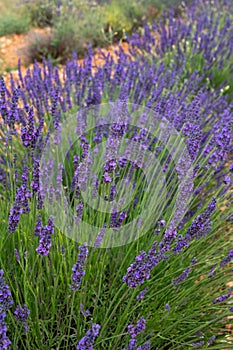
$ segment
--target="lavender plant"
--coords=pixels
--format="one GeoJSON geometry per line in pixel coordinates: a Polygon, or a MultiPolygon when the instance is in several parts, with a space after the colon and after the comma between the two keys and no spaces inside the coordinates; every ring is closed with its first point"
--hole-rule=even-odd
{"type": "MultiPolygon", "coordinates": [[[[183,349],[202,348],[223,349],[232,345],[226,326],[232,311],[232,172],[232,104],[220,89],[211,89],[202,74],[219,68],[222,60],[230,65],[232,50],[232,23],[223,24],[226,11],[232,4],[224,0],[221,13],[214,12],[219,21],[211,21],[209,15],[215,6],[206,0],[206,7],[200,17],[198,1],[186,9],[187,22],[173,18],[172,12],[164,19],[169,22],[168,32],[163,22],[155,24],[150,32],[146,25],[143,37],[133,36],[129,41],[131,54],[125,53],[121,47],[116,52],[116,61],[109,55],[103,54],[103,65],[93,68],[93,52],[90,46],[83,65],[79,65],[75,54],[66,64],[62,73],[48,61],[44,60],[42,66],[36,63],[23,77],[20,65],[18,82],[12,78],[11,87],[6,87],[4,80],[0,80],[1,141],[0,165],[1,187],[1,220],[0,263],[6,277],[0,284],[0,343],[3,349],[73,349],[183,349]],[[144,234],[126,245],[101,248],[110,226],[116,233],[139,215],[146,206],[148,196],[142,159],[130,162],[124,157],[112,160],[109,148],[113,153],[118,141],[125,135],[132,141],[138,142],[142,150],[156,154],[166,180],[167,196],[161,191],[154,205],[157,217],[149,228],[141,223],[144,234]],[[62,217],[63,213],[55,204],[60,201],[63,188],[77,227],[82,220],[99,229],[91,247],[65,236],[63,227],[55,227],[53,219],[47,215],[45,193],[40,185],[39,165],[50,135],[54,133],[55,145],[61,146],[62,131],[66,130],[70,114],[76,115],[78,123],[75,132],[82,137],[74,144],[68,140],[69,149],[63,164],[59,164],[54,182],[49,182],[49,175],[56,166],[51,160],[43,170],[50,200],[54,205],[54,216],[62,217]],[[103,147],[106,160],[99,173],[94,174],[93,198],[99,194],[106,203],[116,199],[120,201],[124,194],[117,189],[120,182],[128,184],[127,191],[134,190],[131,203],[119,211],[118,207],[107,214],[90,208],[80,194],[90,178],[89,166],[100,160],[96,157],[90,157],[90,153],[101,147],[103,140],[109,147],[103,147]],[[184,187],[181,197],[177,195],[179,172],[183,171],[181,162],[178,171],[169,152],[180,147],[180,139],[184,139],[192,163],[194,184],[193,196],[183,220],[171,230],[170,223],[174,222],[176,198],[183,202],[189,192],[184,187]],[[164,117],[177,131],[180,138],[175,143],[164,148],[159,139],[146,130],[145,115],[139,115],[142,128],[129,127],[128,115],[136,115],[135,104],[152,110],[160,118],[164,117]],[[108,127],[96,127],[85,133],[85,121],[82,112],[105,103],[115,103],[121,101],[127,102],[123,120],[116,120],[108,127]],[[197,27],[204,30],[200,47],[190,46],[189,57],[180,49],[173,50],[172,45],[192,39],[197,27]],[[196,49],[204,54],[201,70],[192,70],[191,61],[196,49]],[[153,38],[159,29],[161,44],[157,49],[153,38]],[[228,33],[223,44],[221,35],[214,35],[215,31],[221,33],[222,27],[228,33]],[[216,42],[203,44],[209,32],[216,42]],[[218,48],[218,59],[211,60],[215,47],[218,48]],[[171,60],[163,61],[167,53],[172,53],[171,60]],[[26,327],[23,334],[19,322],[26,327]],[[18,307],[13,311],[13,300],[18,307]]],[[[88,239],[93,236],[93,232],[89,232],[88,239]]],[[[151,208],[146,208],[149,216],[151,208]]]]}

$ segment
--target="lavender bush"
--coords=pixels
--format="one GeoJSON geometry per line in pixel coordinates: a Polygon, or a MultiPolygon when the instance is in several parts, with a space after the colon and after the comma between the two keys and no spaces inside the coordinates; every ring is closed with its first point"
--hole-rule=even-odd
{"type": "MultiPolygon", "coordinates": [[[[116,61],[109,55],[102,54],[104,63],[93,70],[93,53],[90,46],[83,65],[78,65],[76,53],[66,64],[62,73],[48,61],[44,60],[41,67],[37,62],[23,77],[19,61],[18,79],[11,78],[10,88],[0,79],[1,142],[0,157],[1,198],[0,315],[0,349],[188,349],[197,348],[224,349],[233,345],[225,326],[232,311],[232,192],[232,127],[233,113],[230,89],[222,74],[219,85],[214,82],[216,72],[227,67],[228,76],[232,72],[233,26],[228,17],[232,2],[224,0],[218,12],[218,2],[196,1],[185,8],[184,17],[174,19],[173,11],[166,13],[163,21],[157,23],[150,29],[147,25],[142,36],[133,35],[129,40],[130,54],[126,54],[120,46],[116,53],[116,61]],[[141,226],[146,232],[128,244],[110,248],[101,246],[109,227],[118,231],[140,214],[147,202],[146,183],[142,160],[132,164],[123,157],[117,160],[109,158],[108,149],[114,150],[118,139],[125,135],[140,144],[141,148],[156,154],[166,181],[168,196],[161,195],[154,205],[157,217],[151,227],[141,226]],[[61,145],[61,132],[66,129],[70,114],[77,116],[77,135],[83,134],[75,144],[71,144],[63,164],[59,164],[55,182],[48,182],[46,193],[51,204],[60,202],[63,188],[76,225],[82,220],[97,228],[96,242],[90,246],[70,239],[61,227],[55,227],[54,220],[64,214],[55,207],[54,217],[47,215],[45,194],[40,185],[40,162],[46,145],[52,134],[56,145],[61,145]],[[181,198],[177,194],[179,175],[170,153],[174,145],[164,146],[144,128],[128,127],[127,118],[135,104],[150,109],[160,118],[164,117],[176,129],[179,136],[176,146],[184,139],[192,163],[193,173],[193,195],[186,214],[173,230],[169,224],[174,221],[174,203],[176,199],[184,200],[190,190],[184,187],[181,198]],[[131,203],[123,209],[105,213],[93,210],[80,195],[89,175],[88,166],[94,161],[88,156],[106,140],[106,162],[99,173],[95,173],[93,198],[99,194],[106,203],[122,197],[117,188],[118,182],[130,180],[127,190],[135,189],[131,203]],[[105,103],[113,103],[121,101],[127,106],[123,120],[116,119],[109,128],[97,126],[87,133],[83,133],[82,112],[105,103]],[[156,32],[160,35],[159,46],[155,40],[156,32]],[[201,39],[192,40],[199,33],[201,39]]],[[[45,177],[56,167],[51,161],[43,171],[45,177]]],[[[143,124],[144,116],[139,115],[143,124]]]]}

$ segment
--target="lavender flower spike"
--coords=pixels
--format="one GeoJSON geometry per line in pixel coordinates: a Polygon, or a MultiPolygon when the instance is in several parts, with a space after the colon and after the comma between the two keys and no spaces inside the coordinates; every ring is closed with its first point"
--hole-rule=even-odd
{"type": "Polygon", "coordinates": [[[0,270],[0,312],[3,311],[7,311],[10,309],[14,302],[13,301],[9,287],[5,282],[5,280],[3,277],[4,271],[2,270],[0,270]]]}
{"type": "Polygon", "coordinates": [[[229,292],[228,294],[222,295],[213,301],[213,304],[216,304],[228,299],[232,296],[231,295],[229,292]]]}
{"type": "Polygon", "coordinates": [[[9,339],[6,334],[7,332],[7,326],[5,322],[6,312],[0,312],[0,349],[3,350],[9,350],[10,348],[11,341],[9,339]]]}
{"type": "Polygon", "coordinates": [[[22,307],[19,305],[17,305],[17,307],[14,313],[15,317],[17,321],[22,323],[24,327],[26,333],[28,333],[28,329],[27,320],[30,313],[30,311],[27,306],[27,305],[23,304],[25,305],[22,307]]]}
{"type": "Polygon", "coordinates": [[[186,269],[181,273],[181,275],[172,281],[174,285],[178,285],[176,284],[180,283],[186,279],[187,279],[188,276],[191,270],[190,267],[186,269]]]}
{"type": "Polygon", "coordinates": [[[91,316],[91,312],[87,309],[85,312],[84,308],[84,305],[82,304],[80,304],[80,308],[81,314],[85,317],[89,316],[90,314],[91,316]]]}
{"type": "Polygon", "coordinates": [[[76,348],[76,350],[91,350],[95,349],[93,347],[95,339],[98,335],[101,327],[99,324],[92,324],[92,325],[91,329],[89,329],[85,336],[80,340],[76,348]]]}
{"type": "Polygon", "coordinates": [[[147,285],[137,296],[136,298],[139,300],[142,300],[147,292],[149,288],[147,285]]]}
{"type": "Polygon", "coordinates": [[[79,250],[78,259],[75,265],[73,266],[72,271],[73,271],[72,278],[72,283],[70,288],[74,291],[79,289],[82,281],[82,277],[85,275],[84,266],[85,262],[87,258],[88,253],[88,249],[85,244],[84,246],[79,246],[79,250]]]}
{"type": "Polygon", "coordinates": [[[42,228],[40,236],[39,245],[36,250],[39,255],[44,256],[45,256],[49,254],[49,249],[51,248],[52,242],[52,238],[51,236],[54,232],[54,228],[53,217],[51,216],[48,221],[48,225],[42,228]]]}
{"type": "Polygon", "coordinates": [[[126,348],[122,349],[125,350],[137,350],[137,343],[136,339],[130,339],[129,343],[126,348]]]}
{"type": "Polygon", "coordinates": [[[147,341],[147,342],[143,344],[143,345],[138,347],[137,350],[149,350],[150,349],[150,345],[151,345],[149,341],[147,341]]]}
{"type": "Polygon", "coordinates": [[[134,327],[132,324],[128,325],[128,332],[132,338],[134,338],[146,328],[146,321],[144,317],[141,317],[137,323],[138,324],[134,327]]]}

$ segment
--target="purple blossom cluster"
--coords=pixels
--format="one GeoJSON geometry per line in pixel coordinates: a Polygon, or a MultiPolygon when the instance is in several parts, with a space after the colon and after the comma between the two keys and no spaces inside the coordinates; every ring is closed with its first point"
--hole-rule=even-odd
{"type": "Polygon", "coordinates": [[[147,292],[149,288],[147,285],[137,296],[137,300],[142,300],[147,292]]]}
{"type": "Polygon", "coordinates": [[[94,245],[95,248],[98,248],[101,244],[105,234],[106,229],[106,225],[105,223],[102,229],[101,229],[97,235],[94,245]]]}
{"type": "Polygon", "coordinates": [[[122,350],[149,350],[150,348],[150,342],[148,341],[142,345],[138,347],[137,346],[137,340],[135,339],[142,331],[146,329],[146,321],[144,317],[141,317],[138,321],[136,325],[137,326],[134,326],[131,324],[128,325],[128,334],[129,334],[131,338],[129,341],[128,345],[122,350]]]}
{"type": "Polygon", "coordinates": [[[24,327],[25,332],[28,333],[28,329],[27,320],[30,313],[30,311],[25,303],[23,307],[22,307],[19,305],[17,305],[15,312],[14,310],[14,315],[17,321],[22,323],[24,327]]]}
{"type": "Polygon", "coordinates": [[[28,112],[28,116],[27,125],[24,125],[21,129],[21,137],[23,145],[26,148],[35,149],[36,143],[36,133],[34,129],[34,112],[32,106],[31,108],[27,108],[28,112]]]}
{"type": "Polygon", "coordinates": [[[187,279],[188,275],[189,275],[191,270],[189,266],[188,268],[183,271],[177,278],[172,281],[174,285],[176,285],[187,279]]]}
{"type": "Polygon", "coordinates": [[[76,348],[76,350],[91,350],[95,349],[93,347],[95,339],[98,336],[101,326],[98,324],[93,323],[91,327],[87,332],[85,336],[80,340],[76,348]]]}
{"type": "Polygon", "coordinates": [[[232,261],[233,261],[233,250],[230,250],[227,256],[222,259],[220,263],[220,267],[222,267],[222,268],[232,261]]]}
{"type": "Polygon", "coordinates": [[[79,246],[79,250],[78,259],[77,261],[72,268],[73,273],[72,276],[71,290],[74,291],[78,290],[80,287],[82,280],[82,279],[85,274],[84,266],[88,255],[88,249],[86,245],[82,245],[84,246],[79,246]]]}
{"type": "Polygon", "coordinates": [[[135,258],[135,262],[128,267],[126,275],[124,275],[122,281],[127,284],[130,288],[134,288],[142,284],[150,278],[151,270],[162,260],[167,260],[168,258],[166,254],[170,251],[172,243],[173,243],[177,235],[176,230],[172,230],[168,229],[170,230],[165,230],[163,238],[159,244],[157,249],[157,242],[155,241],[152,245],[151,249],[148,251],[148,255],[144,250],[135,258]]]}
{"type": "Polygon", "coordinates": [[[205,341],[203,340],[195,343],[192,343],[192,345],[194,348],[198,348],[202,347],[205,343],[205,341]]]}
{"type": "Polygon", "coordinates": [[[7,325],[5,321],[6,316],[6,312],[11,308],[14,303],[12,297],[9,286],[7,285],[3,276],[5,271],[1,270],[0,271],[0,349],[4,350],[8,350],[10,347],[11,342],[7,336],[7,325]]]}
{"type": "MultiPolygon", "coordinates": [[[[39,244],[37,248],[36,247],[36,251],[39,255],[44,256],[48,255],[52,244],[52,235],[54,232],[54,220],[52,216],[48,219],[48,224],[45,226],[38,226],[42,223],[40,222],[41,221],[37,222],[36,228],[35,235],[40,235],[39,244]],[[39,230],[40,228],[40,232],[38,232],[39,230]]],[[[40,216],[39,219],[40,221],[40,216]]]]}
{"type": "Polygon", "coordinates": [[[145,331],[146,325],[146,321],[144,317],[141,317],[138,321],[136,326],[134,327],[132,324],[128,325],[128,332],[132,339],[136,338],[138,334],[142,332],[144,329],[145,331]]]}
{"type": "Polygon", "coordinates": [[[7,326],[5,322],[6,314],[6,312],[2,311],[0,311],[0,349],[2,350],[6,350],[10,349],[11,342],[7,336],[7,326]]]}
{"type": "Polygon", "coordinates": [[[224,294],[217,298],[213,301],[213,304],[216,304],[226,300],[230,298],[231,297],[231,293],[226,293],[228,294],[224,294]]]}
{"type": "Polygon", "coordinates": [[[180,235],[177,236],[176,244],[173,248],[172,250],[174,254],[178,254],[184,250],[185,248],[189,246],[190,242],[194,239],[200,239],[208,234],[211,230],[212,225],[211,222],[211,217],[212,213],[216,210],[216,200],[214,197],[202,214],[197,215],[197,216],[193,221],[190,226],[187,230],[184,236],[180,235]]]}
{"type": "Polygon", "coordinates": [[[2,270],[0,270],[0,311],[4,310],[7,311],[11,308],[14,302],[13,301],[9,286],[7,285],[3,276],[4,275],[4,271],[2,270]]]}
{"type": "MultiPolygon", "coordinates": [[[[195,239],[199,239],[209,233],[211,229],[211,215],[216,209],[216,200],[214,197],[208,205],[204,212],[196,217],[188,229],[184,237],[177,235],[177,230],[165,230],[162,238],[156,251],[157,242],[155,241],[147,254],[144,250],[136,257],[135,262],[128,267],[127,272],[122,279],[130,288],[134,288],[142,284],[150,278],[151,270],[162,260],[167,260],[168,256],[167,253],[179,254],[187,247],[188,247],[191,241],[195,239]]],[[[177,278],[171,282],[176,285],[185,280],[191,272],[191,267],[187,267],[177,278]]],[[[197,261],[194,257],[190,264],[195,265],[197,261]]],[[[163,219],[162,224],[160,220],[160,226],[166,225],[166,223],[163,219]]]]}
{"type": "Polygon", "coordinates": [[[85,317],[89,316],[90,314],[91,316],[91,312],[87,309],[85,312],[84,308],[84,305],[82,304],[80,304],[80,308],[81,314],[85,317]]]}
{"type": "Polygon", "coordinates": [[[25,166],[23,167],[22,180],[22,185],[17,189],[14,203],[10,210],[9,220],[8,225],[8,232],[12,233],[15,232],[18,226],[20,220],[20,216],[23,214],[27,214],[30,212],[29,199],[32,196],[30,191],[28,188],[28,177],[29,169],[25,166]]]}

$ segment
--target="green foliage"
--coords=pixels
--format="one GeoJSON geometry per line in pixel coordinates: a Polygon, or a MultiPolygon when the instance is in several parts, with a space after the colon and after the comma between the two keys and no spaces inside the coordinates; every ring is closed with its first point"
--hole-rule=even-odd
{"type": "Polygon", "coordinates": [[[107,26],[111,27],[113,31],[117,33],[117,37],[121,36],[124,31],[129,32],[138,27],[143,25],[144,22],[152,21],[156,17],[158,13],[158,9],[161,9],[161,2],[157,1],[146,1],[142,0],[138,1],[116,0],[112,0],[109,4],[105,5],[105,21],[107,26]]]}
{"type": "Polygon", "coordinates": [[[102,13],[99,9],[89,8],[91,9],[84,8],[73,8],[71,12],[66,11],[62,12],[58,19],[54,23],[51,31],[49,35],[44,34],[32,36],[28,47],[28,53],[30,61],[38,60],[39,61],[44,57],[50,58],[55,62],[63,62],[70,57],[73,51],[77,51],[79,55],[83,56],[86,51],[89,44],[93,46],[102,45],[106,44],[106,41],[102,32],[102,13]]]}
{"type": "Polygon", "coordinates": [[[23,15],[22,10],[17,13],[13,11],[9,11],[8,13],[0,13],[0,36],[2,36],[12,34],[20,34],[26,32],[29,28],[30,24],[30,20],[28,16],[23,15]]]}
{"type": "Polygon", "coordinates": [[[30,17],[31,23],[32,25],[40,27],[44,27],[52,25],[54,15],[55,5],[55,1],[53,0],[30,0],[27,5],[27,11],[30,17]]]}

